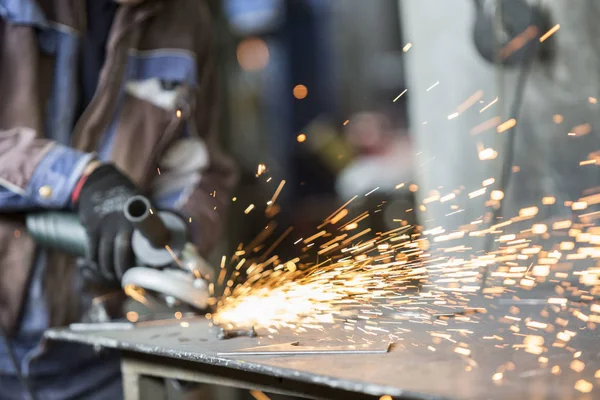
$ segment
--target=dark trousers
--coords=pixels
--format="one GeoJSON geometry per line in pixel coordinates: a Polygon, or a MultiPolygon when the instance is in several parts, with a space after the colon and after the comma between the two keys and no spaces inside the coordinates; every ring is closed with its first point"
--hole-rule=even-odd
{"type": "MultiPolygon", "coordinates": [[[[64,400],[79,399],[102,400],[118,400],[123,398],[119,359],[102,359],[97,363],[83,365],[76,369],[62,371],[55,375],[48,375],[28,378],[29,385],[34,391],[37,400],[64,400]]],[[[30,398],[16,376],[8,375],[0,375],[0,400],[26,400],[30,398]]]]}

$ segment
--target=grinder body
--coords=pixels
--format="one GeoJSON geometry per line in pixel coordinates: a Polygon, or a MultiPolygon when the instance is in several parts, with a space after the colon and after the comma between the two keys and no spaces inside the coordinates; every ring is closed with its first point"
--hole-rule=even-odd
{"type": "MultiPolygon", "coordinates": [[[[187,239],[187,228],[185,222],[173,212],[153,210],[148,199],[142,196],[134,196],[127,203],[123,211],[125,216],[133,225],[132,247],[137,263],[124,274],[120,285],[126,290],[132,286],[159,293],[167,298],[177,299],[198,309],[205,309],[209,298],[207,281],[212,273],[212,268],[199,256],[194,247],[187,239]]],[[[64,212],[44,212],[29,214],[26,219],[28,232],[40,246],[55,249],[79,257],[85,257],[89,250],[89,241],[86,231],[75,214],[64,212]]]]}

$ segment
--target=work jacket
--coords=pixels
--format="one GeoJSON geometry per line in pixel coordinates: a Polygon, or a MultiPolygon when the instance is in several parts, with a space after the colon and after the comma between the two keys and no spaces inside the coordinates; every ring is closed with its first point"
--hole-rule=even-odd
{"type": "Polygon", "coordinates": [[[227,192],[234,182],[234,170],[230,159],[223,155],[218,146],[216,77],[213,57],[209,10],[203,0],[121,0],[108,38],[106,58],[94,97],[82,116],[75,122],[78,79],[78,64],[82,33],[85,29],[85,1],[69,0],[0,0],[0,205],[0,323],[13,337],[18,334],[31,288],[37,286],[44,295],[42,306],[47,310],[47,326],[65,325],[81,316],[79,289],[75,283],[77,274],[71,259],[66,255],[48,251],[43,252],[45,267],[41,273],[32,266],[41,253],[25,230],[24,218],[15,218],[16,213],[37,209],[69,209],[72,190],[87,163],[94,158],[115,163],[144,192],[151,195],[157,207],[175,209],[185,216],[194,242],[204,255],[216,242],[228,197],[227,192]]]}

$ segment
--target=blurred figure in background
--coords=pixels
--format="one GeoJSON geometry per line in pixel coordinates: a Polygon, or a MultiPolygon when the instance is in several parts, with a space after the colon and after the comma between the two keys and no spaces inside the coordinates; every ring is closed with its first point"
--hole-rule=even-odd
{"type": "Polygon", "coordinates": [[[407,182],[412,176],[412,152],[409,137],[402,132],[393,129],[390,121],[385,115],[375,112],[361,112],[351,117],[345,131],[347,140],[356,156],[339,175],[336,185],[337,192],[345,201],[356,195],[363,195],[377,188],[378,194],[391,194],[399,184],[407,182]]]}
{"type": "Polygon", "coordinates": [[[381,112],[361,112],[351,117],[346,127],[346,138],[356,157],[340,172],[336,185],[336,190],[342,201],[346,201],[358,195],[358,200],[353,202],[351,206],[358,213],[371,209],[369,221],[373,233],[387,231],[395,224],[393,220],[401,219],[412,225],[416,224],[413,211],[414,207],[414,196],[408,189],[408,182],[413,178],[412,151],[409,135],[399,129],[394,129],[389,118],[381,112]]]}

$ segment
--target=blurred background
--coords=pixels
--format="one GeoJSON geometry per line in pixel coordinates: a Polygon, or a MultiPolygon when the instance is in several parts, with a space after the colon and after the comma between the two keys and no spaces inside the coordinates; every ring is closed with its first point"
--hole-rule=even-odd
{"type": "Polygon", "coordinates": [[[538,217],[545,219],[572,217],[571,203],[600,187],[598,168],[599,136],[595,127],[600,123],[597,100],[600,84],[599,4],[592,0],[583,0],[572,5],[558,0],[457,0],[442,2],[434,0],[210,0],[215,15],[223,95],[222,131],[226,149],[236,158],[242,177],[235,193],[226,244],[219,254],[228,254],[245,245],[268,225],[273,241],[293,225],[294,231],[280,244],[279,253],[294,258],[293,242],[314,232],[323,219],[355,195],[349,212],[371,211],[367,223],[380,232],[397,225],[392,219],[404,219],[431,229],[442,225],[448,231],[481,219],[486,223],[517,215],[521,208],[533,206],[548,197],[538,217]],[[276,192],[276,204],[267,204],[276,192]]]}
{"type": "MultiPolygon", "coordinates": [[[[406,45],[400,27],[399,2],[391,0],[362,1],[282,0],[224,0],[212,2],[217,20],[222,86],[224,90],[222,123],[226,147],[235,157],[241,172],[241,180],[232,209],[228,246],[248,243],[273,216],[276,222],[273,238],[293,225],[295,238],[314,232],[317,225],[340,205],[357,194],[363,195],[380,185],[380,191],[372,196],[374,206],[399,184],[412,178],[412,152],[405,97],[392,101],[406,88],[403,51],[406,45]],[[277,199],[277,206],[265,215],[266,206],[283,179],[285,183],[277,199]],[[251,203],[256,207],[247,214],[243,213],[251,203]]],[[[412,208],[403,203],[404,209],[412,208]]]]}

